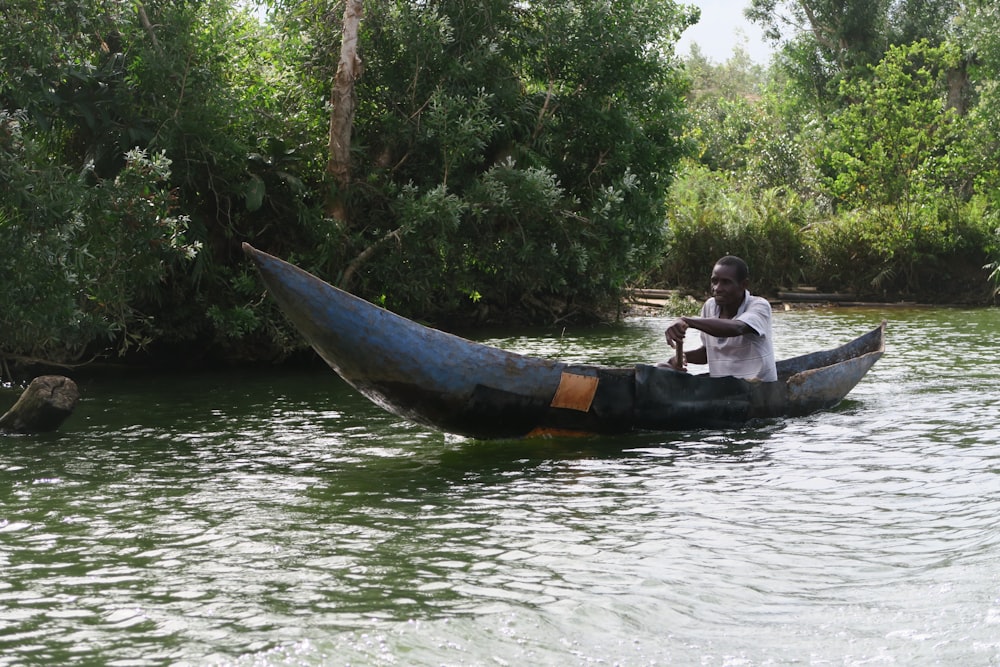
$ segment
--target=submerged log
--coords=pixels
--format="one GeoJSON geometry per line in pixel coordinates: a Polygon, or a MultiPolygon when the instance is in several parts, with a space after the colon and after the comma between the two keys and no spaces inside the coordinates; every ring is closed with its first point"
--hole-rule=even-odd
{"type": "Polygon", "coordinates": [[[23,433],[42,433],[56,430],[74,410],[79,400],[79,391],[74,381],[64,376],[47,375],[37,377],[31,382],[14,405],[0,419],[0,431],[23,433]]]}

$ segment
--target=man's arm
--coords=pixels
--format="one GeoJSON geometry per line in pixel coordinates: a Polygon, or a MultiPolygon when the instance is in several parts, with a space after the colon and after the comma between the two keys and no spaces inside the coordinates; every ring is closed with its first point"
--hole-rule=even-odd
{"type": "Polygon", "coordinates": [[[749,333],[758,333],[745,322],[735,319],[691,317],[679,317],[666,329],[666,336],[672,347],[676,347],[677,343],[683,341],[688,328],[695,328],[711,336],[727,338],[739,336],[749,333]]]}
{"type": "Polygon", "coordinates": [[[700,347],[694,350],[684,352],[684,361],[700,365],[707,364],[707,352],[704,347],[700,347]]]}
{"type": "Polygon", "coordinates": [[[743,321],[736,319],[710,318],[690,317],[682,317],[678,319],[682,319],[689,327],[702,331],[711,336],[723,338],[729,338],[744,335],[750,333],[756,333],[756,331],[743,321]]]}
{"type": "MultiPolygon", "coordinates": [[[[687,328],[695,328],[711,336],[727,338],[739,336],[751,333],[757,335],[757,331],[741,320],[718,318],[688,317],[679,317],[668,327],[665,333],[670,346],[676,348],[678,342],[683,342],[687,328]]],[[[687,363],[702,365],[707,364],[707,351],[703,346],[696,349],[684,352],[684,368],[677,368],[674,356],[665,364],[676,370],[685,371],[687,363]]]]}

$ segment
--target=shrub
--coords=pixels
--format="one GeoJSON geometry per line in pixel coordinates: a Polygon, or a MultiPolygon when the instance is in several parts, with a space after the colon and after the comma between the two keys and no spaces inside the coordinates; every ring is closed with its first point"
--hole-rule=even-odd
{"type": "Polygon", "coordinates": [[[23,115],[1,112],[0,117],[0,246],[9,250],[0,256],[0,357],[32,357],[65,363],[110,346],[120,352],[146,344],[157,331],[150,309],[161,284],[178,265],[193,257],[198,248],[185,240],[187,219],[172,212],[171,193],[161,186],[169,176],[169,161],[162,155],[147,156],[142,150],[129,152],[125,168],[114,178],[102,179],[89,166],[77,174],[54,163],[29,133],[30,124],[23,115]]]}
{"type": "Polygon", "coordinates": [[[668,247],[658,280],[670,286],[689,288],[706,288],[713,263],[721,256],[731,254],[742,257],[750,265],[753,290],[764,293],[799,282],[807,253],[800,229],[818,216],[814,206],[782,188],[757,190],[739,186],[732,178],[688,161],[671,190],[667,223],[668,247]]]}
{"type": "Polygon", "coordinates": [[[825,290],[852,290],[860,295],[887,298],[918,298],[931,301],[982,301],[985,274],[981,268],[986,256],[983,249],[990,246],[989,216],[985,216],[979,200],[975,200],[956,212],[951,205],[939,208],[928,204],[916,211],[902,207],[880,207],[868,212],[854,211],[808,226],[804,235],[810,251],[810,260],[804,273],[805,280],[825,290]]]}

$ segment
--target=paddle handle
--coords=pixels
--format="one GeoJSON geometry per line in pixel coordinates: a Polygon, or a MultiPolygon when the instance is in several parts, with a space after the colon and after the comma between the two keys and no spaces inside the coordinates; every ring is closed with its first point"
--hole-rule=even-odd
{"type": "Polygon", "coordinates": [[[675,367],[679,370],[683,370],[684,349],[684,345],[683,340],[676,342],[675,349],[675,367]]]}

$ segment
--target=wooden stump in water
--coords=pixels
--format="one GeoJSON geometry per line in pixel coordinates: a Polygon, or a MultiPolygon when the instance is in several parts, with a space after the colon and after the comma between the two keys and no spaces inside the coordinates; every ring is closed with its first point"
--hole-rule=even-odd
{"type": "Polygon", "coordinates": [[[0,431],[23,433],[40,433],[56,430],[74,410],[79,400],[79,391],[75,382],[64,376],[47,375],[36,377],[28,386],[14,405],[0,419],[0,431]]]}

